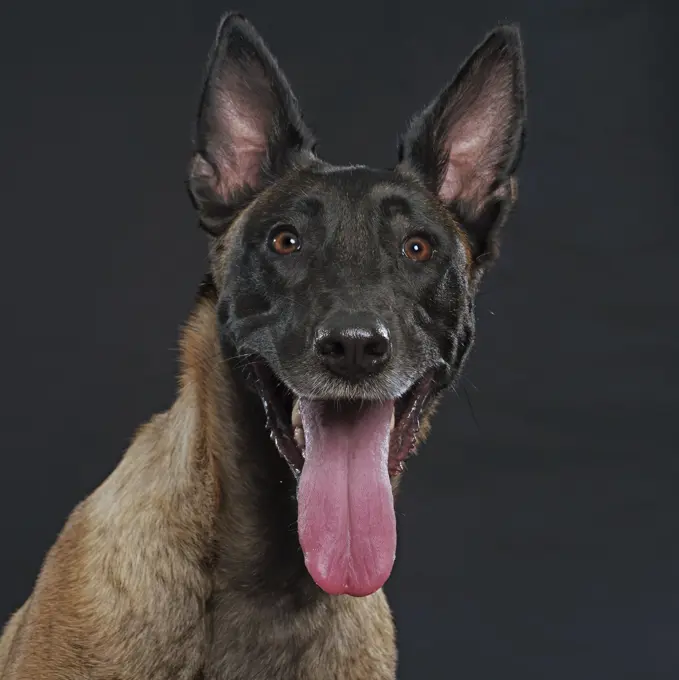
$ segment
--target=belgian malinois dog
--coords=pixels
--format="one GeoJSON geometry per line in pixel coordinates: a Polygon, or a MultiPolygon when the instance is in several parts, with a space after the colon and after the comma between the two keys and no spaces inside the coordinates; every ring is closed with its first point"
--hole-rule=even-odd
{"type": "Polygon", "coordinates": [[[0,677],[13,680],[394,680],[396,671],[395,627],[382,588],[393,567],[396,543],[394,493],[405,462],[424,438],[438,398],[458,378],[474,339],[474,299],[484,272],[497,255],[497,234],[516,198],[516,172],[524,135],[524,74],[520,38],[515,26],[501,26],[487,36],[448,85],[412,121],[401,139],[396,165],[390,170],[335,166],[321,160],[286,79],[252,25],[238,13],[223,17],[208,62],[188,180],[189,192],[210,243],[210,268],[182,337],[180,388],[174,405],[142,427],[115,471],[73,512],[45,560],[32,594],[7,625],[0,643],[0,677]]]}

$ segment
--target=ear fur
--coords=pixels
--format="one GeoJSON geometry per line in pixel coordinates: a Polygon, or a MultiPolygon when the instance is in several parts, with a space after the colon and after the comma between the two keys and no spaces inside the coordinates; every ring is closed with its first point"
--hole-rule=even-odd
{"type": "Polygon", "coordinates": [[[194,154],[190,165],[188,184],[190,195],[201,216],[202,225],[213,234],[223,229],[233,208],[244,197],[259,190],[293,163],[295,154],[305,150],[312,150],[315,142],[312,134],[303,121],[295,96],[272,54],[253,26],[241,14],[232,12],[222,18],[207,64],[207,71],[197,117],[194,154]]]}

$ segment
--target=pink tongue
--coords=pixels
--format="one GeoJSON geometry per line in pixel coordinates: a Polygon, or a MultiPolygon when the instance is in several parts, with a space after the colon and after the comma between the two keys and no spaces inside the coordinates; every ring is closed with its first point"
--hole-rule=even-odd
{"type": "Polygon", "coordinates": [[[300,543],[304,553],[307,569],[316,583],[329,594],[369,595],[383,586],[391,572],[395,558],[396,528],[393,495],[388,470],[390,424],[394,406],[393,401],[382,404],[365,403],[349,412],[346,407],[341,410],[326,402],[300,400],[300,408],[306,444],[305,459],[298,488],[298,523],[300,543]]]}

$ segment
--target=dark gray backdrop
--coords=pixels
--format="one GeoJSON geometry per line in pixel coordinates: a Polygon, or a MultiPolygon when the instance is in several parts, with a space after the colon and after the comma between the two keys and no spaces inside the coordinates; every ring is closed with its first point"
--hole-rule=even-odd
{"type": "Polygon", "coordinates": [[[522,170],[521,207],[508,225],[501,262],[486,284],[479,311],[479,341],[459,396],[446,400],[426,449],[410,467],[399,506],[400,555],[388,588],[399,627],[402,680],[520,678],[578,679],[676,677],[679,672],[679,489],[676,436],[677,318],[677,166],[675,9],[669,1],[522,0],[458,2],[245,2],[233,8],[214,1],[122,0],[115,2],[5,2],[0,10],[0,284],[2,387],[0,394],[0,620],[23,601],[68,512],[112,470],[138,425],[173,400],[177,334],[206,265],[205,245],[182,187],[203,62],[222,10],[239,8],[251,18],[276,52],[322,141],[321,151],[329,161],[390,165],[404,121],[454,73],[463,57],[499,19],[519,20],[525,38],[529,88],[529,142],[522,170]]]}

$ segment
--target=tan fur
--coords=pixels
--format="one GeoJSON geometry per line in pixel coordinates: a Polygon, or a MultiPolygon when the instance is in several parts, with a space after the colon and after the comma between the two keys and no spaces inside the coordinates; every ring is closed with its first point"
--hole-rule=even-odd
{"type": "Polygon", "coordinates": [[[289,621],[277,616],[275,606],[264,605],[236,590],[228,565],[256,560],[260,550],[253,484],[241,465],[247,443],[238,417],[229,370],[219,351],[214,299],[202,298],[189,322],[182,339],[182,370],[178,397],[171,409],[142,427],[115,471],[71,515],[43,565],[30,599],[11,619],[0,640],[0,679],[5,680],[174,680],[392,680],[395,676],[394,630],[388,606],[382,592],[367,598],[329,597],[289,621]]]}

